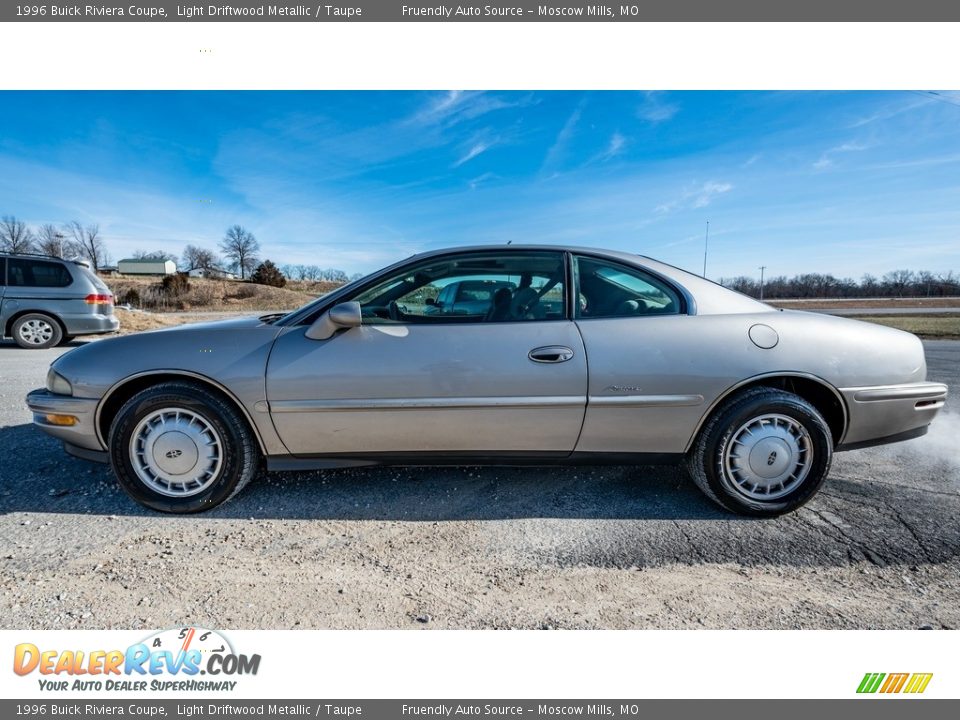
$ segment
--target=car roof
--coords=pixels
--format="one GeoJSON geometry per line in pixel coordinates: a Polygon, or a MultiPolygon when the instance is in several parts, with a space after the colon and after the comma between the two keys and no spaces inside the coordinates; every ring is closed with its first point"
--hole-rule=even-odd
{"type": "Polygon", "coordinates": [[[23,258],[46,261],[54,262],[69,263],[77,265],[81,267],[85,267],[84,261],[76,260],[69,260],[53,256],[36,253],[13,253],[0,251],[0,256],[8,258],[23,258]]]}

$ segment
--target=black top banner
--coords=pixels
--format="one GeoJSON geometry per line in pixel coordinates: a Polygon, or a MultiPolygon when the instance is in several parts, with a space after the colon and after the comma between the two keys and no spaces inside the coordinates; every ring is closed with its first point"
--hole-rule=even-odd
{"type": "Polygon", "coordinates": [[[950,0],[808,0],[799,3],[782,0],[643,0],[634,4],[597,4],[566,0],[506,0],[477,4],[464,4],[437,2],[404,2],[397,0],[335,0],[334,4],[305,2],[267,3],[250,0],[211,3],[145,2],[33,2],[15,3],[8,0],[0,8],[0,22],[101,22],[106,21],[129,22],[552,22],[656,22],[707,21],[713,22],[782,21],[960,21],[960,3],[950,0]]]}

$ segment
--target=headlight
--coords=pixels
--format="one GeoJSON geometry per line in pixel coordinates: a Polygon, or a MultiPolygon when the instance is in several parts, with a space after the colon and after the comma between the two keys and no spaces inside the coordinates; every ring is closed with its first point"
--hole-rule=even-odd
{"type": "Polygon", "coordinates": [[[46,382],[46,389],[53,393],[63,395],[72,395],[72,387],[68,380],[57,373],[51,368],[47,373],[46,382]]]}

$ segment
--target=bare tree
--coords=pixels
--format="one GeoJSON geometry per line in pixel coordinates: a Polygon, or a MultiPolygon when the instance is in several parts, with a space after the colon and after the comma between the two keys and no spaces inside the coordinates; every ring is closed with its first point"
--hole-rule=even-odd
{"type": "Polygon", "coordinates": [[[91,263],[92,269],[96,272],[109,262],[109,256],[103,239],[100,235],[99,226],[95,224],[91,224],[85,227],[78,221],[71,221],[64,227],[77,249],[77,254],[91,263]]]}
{"type": "Polygon", "coordinates": [[[896,296],[901,297],[904,295],[904,291],[914,283],[915,279],[914,273],[909,270],[901,270],[890,271],[884,275],[884,282],[892,291],[896,296]]]}
{"type": "Polygon", "coordinates": [[[28,253],[35,251],[34,237],[32,232],[25,223],[12,216],[4,216],[0,222],[0,250],[10,253],[28,253]]]}
{"type": "Polygon", "coordinates": [[[239,225],[234,225],[229,228],[220,244],[220,250],[232,263],[234,267],[239,268],[241,279],[245,278],[247,273],[253,270],[258,264],[257,254],[260,249],[259,244],[252,233],[239,225]]]}
{"type": "Polygon", "coordinates": [[[219,259],[215,253],[207,249],[191,245],[187,245],[183,251],[183,258],[186,271],[197,269],[209,270],[217,268],[219,264],[219,259]]]}
{"type": "Polygon", "coordinates": [[[78,253],[74,243],[56,226],[51,223],[45,223],[38,228],[36,242],[37,250],[42,254],[62,259],[71,259],[76,257],[78,253]]]}

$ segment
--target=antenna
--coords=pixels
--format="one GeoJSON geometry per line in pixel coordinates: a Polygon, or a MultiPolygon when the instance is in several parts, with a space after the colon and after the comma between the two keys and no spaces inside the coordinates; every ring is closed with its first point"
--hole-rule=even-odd
{"type": "Polygon", "coordinates": [[[706,230],[704,252],[703,272],[702,276],[706,279],[707,259],[708,248],[709,234],[709,219],[706,223],[706,230]]]}
{"type": "Polygon", "coordinates": [[[760,285],[759,298],[760,301],[763,301],[764,293],[764,272],[767,266],[760,266],[759,268],[761,271],[760,285]]]}

